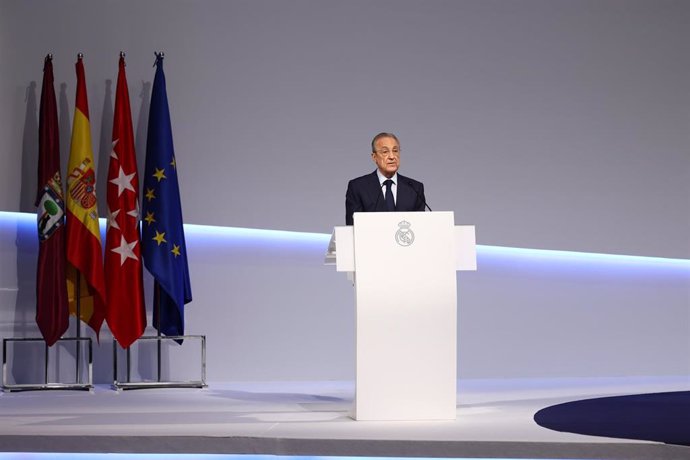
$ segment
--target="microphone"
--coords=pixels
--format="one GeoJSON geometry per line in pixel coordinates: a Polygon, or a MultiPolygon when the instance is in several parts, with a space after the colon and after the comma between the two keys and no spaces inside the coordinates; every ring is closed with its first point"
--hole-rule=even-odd
{"type": "Polygon", "coordinates": [[[433,212],[431,208],[428,205],[424,197],[415,187],[411,180],[408,179],[406,182],[409,187],[413,189],[417,196],[423,203],[426,208],[431,212],[433,212]]]}

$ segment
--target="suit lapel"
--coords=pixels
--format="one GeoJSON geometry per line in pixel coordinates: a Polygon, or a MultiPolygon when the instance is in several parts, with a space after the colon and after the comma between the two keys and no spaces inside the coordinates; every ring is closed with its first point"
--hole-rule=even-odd
{"type": "Polygon", "coordinates": [[[378,176],[376,170],[373,173],[369,175],[369,179],[367,182],[367,193],[369,197],[370,203],[370,207],[369,211],[384,212],[386,211],[385,203],[385,199],[382,192],[381,186],[379,182],[378,176]]]}
{"type": "Polygon", "coordinates": [[[416,194],[407,183],[407,178],[398,174],[397,194],[396,207],[396,211],[408,211],[412,210],[416,201],[416,194]]]}

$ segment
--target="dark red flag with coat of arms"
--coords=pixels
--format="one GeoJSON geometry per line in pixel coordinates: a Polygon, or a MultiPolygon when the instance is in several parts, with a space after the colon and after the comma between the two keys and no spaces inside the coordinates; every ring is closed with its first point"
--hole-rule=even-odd
{"type": "Polygon", "coordinates": [[[65,333],[69,325],[68,300],[65,273],[66,262],[64,225],[65,219],[65,208],[60,171],[59,130],[52,61],[50,54],[45,58],[39,117],[38,189],[36,198],[39,245],[36,285],[36,321],[46,343],[51,346],[65,333]]]}

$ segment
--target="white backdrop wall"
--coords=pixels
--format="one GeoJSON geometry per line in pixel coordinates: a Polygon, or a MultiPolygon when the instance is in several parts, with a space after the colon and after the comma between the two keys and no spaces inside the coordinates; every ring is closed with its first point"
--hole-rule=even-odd
{"type": "MultiPolygon", "coordinates": [[[[76,53],[84,52],[93,137],[101,184],[109,151],[118,52],[125,51],[138,154],[142,165],[155,50],[163,50],[185,218],[188,223],[325,232],[344,221],[344,195],[347,179],[374,170],[368,153],[371,136],[383,130],[398,132],[403,145],[402,172],[424,181],[432,208],[456,211],[456,222],[476,224],[481,244],[690,258],[690,52],[690,3],[682,1],[550,1],[270,0],[222,1],[0,1],[0,206],[5,211],[33,211],[37,150],[37,108],[44,54],[54,53],[63,160],[66,164],[74,101],[76,53]]],[[[464,377],[635,375],[687,373],[690,290],[686,279],[640,278],[636,284],[612,274],[596,277],[585,272],[556,275],[515,266],[480,265],[480,272],[460,279],[459,370],[464,377]]],[[[212,252],[195,242],[189,247],[195,300],[188,316],[188,332],[209,334],[209,373],[212,380],[352,377],[352,294],[344,279],[320,265],[320,249],[282,249],[278,264],[265,249],[241,250],[234,245],[212,252]]],[[[3,229],[2,310],[3,334],[34,334],[32,250],[3,229]]],[[[107,380],[109,347],[98,365],[98,379],[107,380]]]]}
{"type": "Polygon", "coordinates": [[[55,55],[56,87],[61,103],[63,143],[66,158],[74,98],[76,53],[84,52],[94,145],[100,161],[108,154],[118,53],[127,51],[127,68],[139,154],[143,156],[154,50],[164,50],[175,142],[187,222],[323,232],[344,221],[344,196],[347,179],[374,170],[369,154],[370,137],[382,130],[398,132],[403,146],[402,171],[425,182],[432,209],[455,211],[460,222],[477,224],[480,243],[673,257],[690,257],[690,91],[690,4],[682,0],[507,0],[383,0],[77,1],[0,0],[0,159],[0,210],[29,210],[35,178],[35,114],[30,103],[39,94],[43,56],[50,51],[55,55]]]}

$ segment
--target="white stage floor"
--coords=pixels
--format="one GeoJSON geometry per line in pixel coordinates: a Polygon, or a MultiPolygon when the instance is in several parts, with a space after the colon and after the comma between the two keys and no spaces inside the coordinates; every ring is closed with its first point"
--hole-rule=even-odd
{"type": "Polygon", "coordinates": [[[357,422],[348,417],[355,390],[352,382],[291,382],[212,384],[206,389],[148,389],[117,392],[100,385],[93,391],[39,391],[4,393],[0,396],[0,452],[17,452],[243,453],[285,455],[331,455],[492,458],[574,458],[669,459],[690,458],[690,448],[649,442],[588,436],[552,431],[538,426],[532,418],[536,411],[563,402],[602,396],[687,390],[690,386],[688,377],[657,379],[608,379],[530,381],[512,380],[462,381],[459,386],[457,420],[424,422],[357,422]]]}

